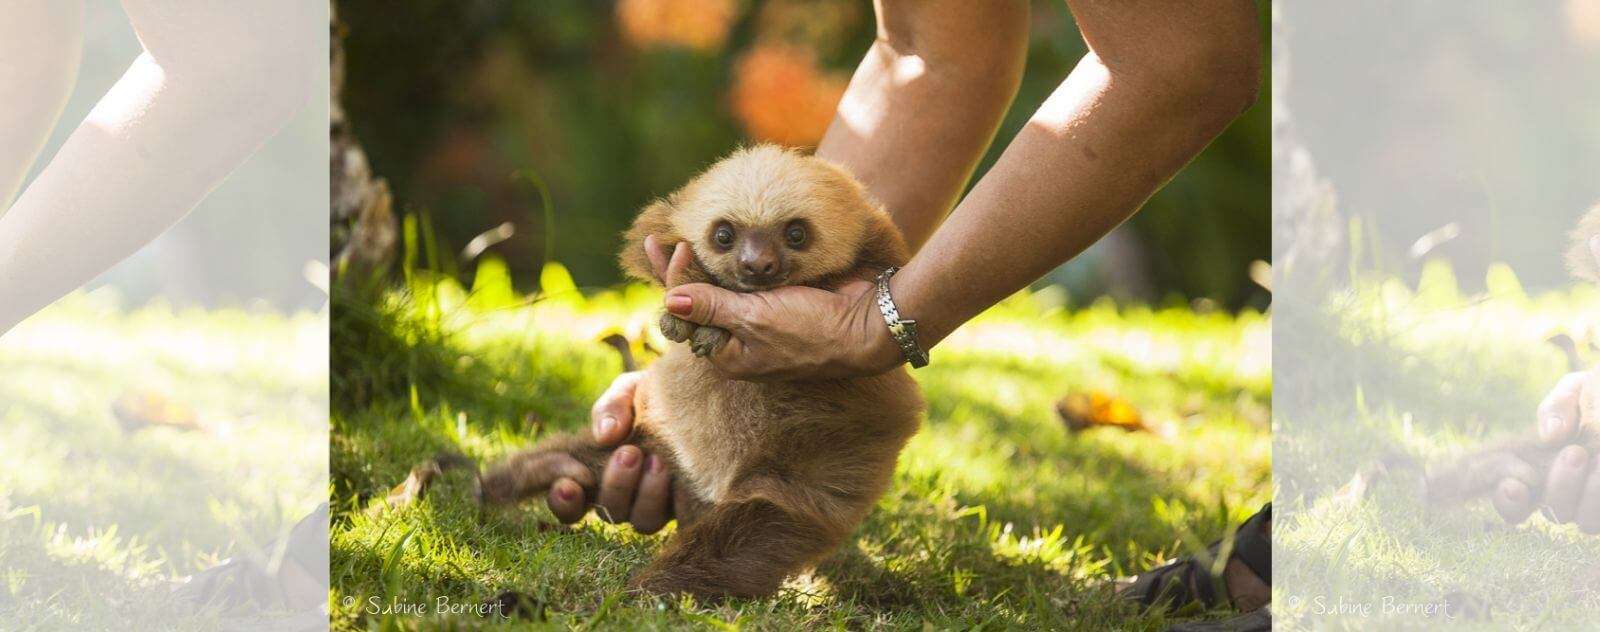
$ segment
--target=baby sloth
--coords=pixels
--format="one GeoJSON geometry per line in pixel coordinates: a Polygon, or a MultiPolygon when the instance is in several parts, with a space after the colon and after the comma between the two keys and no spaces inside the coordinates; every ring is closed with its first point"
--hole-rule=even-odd
{"type": "MultiPolygon", "coordinates": [[[[636,420],[628,442],[671,463],[677,532],[662,554],[634,577],[630,587],[657,594],[687,593],[705,598],[770,595],[786,577],[813,564],[835,549],[865,516],[890,483],[899,452],[918,427],[924,405],[918,387],[903,368],[867,378],[759,383],[721,377],[702,356],[718,351],[730,336],[722,329],[693,325],[665,314],[661,323],[665,336],[678,343],[647,369],[634,401],[636,420]]],[[[854,279],[873,279],[886,268],[906,261],[909,252],[888,216],[847,172],[823,160],[769,145],[740,150],[709,168],[678,191],[644,209],[626,235],[621,264],[628,275],[661,284],[645,254],[644,239],[651,235],[666,248],[686,240],[696,256],[678,282],[705,282],[742,293],[798,284],[827,289],[854,279]]],[[[575,478],[594,499],[596,481],[613,449],[599,447],[588,431],[550,438],[486,471],[477,487],[481,503],[498,506],[542,495],[559,476],[575,478]],[[570,454],[591,471],[558,471],[566,460],[570,454]]]]}

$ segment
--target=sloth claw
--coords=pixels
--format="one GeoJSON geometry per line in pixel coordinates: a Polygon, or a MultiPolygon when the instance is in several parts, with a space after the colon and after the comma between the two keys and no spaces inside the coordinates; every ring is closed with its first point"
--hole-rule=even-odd
{"type": "Polygon", "coordinates": [[[700,326],[691,336],[690,347],[697,357],[707,357],[719,351],[732,336],[726,331],[720,328],[708,326],[700,326]]]}
{"type": "Polygon", "coordinates": [[[660,329],[666,338],[674,342],[685,342],[689,340],[696,330],[696,325],[682,320],[668,313],[663,313],[660,322],[660,329]]]}

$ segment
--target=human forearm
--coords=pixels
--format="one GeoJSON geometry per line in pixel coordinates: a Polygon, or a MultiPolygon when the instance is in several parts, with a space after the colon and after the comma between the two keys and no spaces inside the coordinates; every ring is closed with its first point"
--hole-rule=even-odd
{"type": "MultiPolygon", "coordinates": [[[[892,283],[901,316],[918,320],[918,341],[930,348],[963,322],[1087,247],[1123,220],[1247,107],[1255,95],[1260,73],[1260,44],[1254,5],[1243,0],[1199,0],[1177,4],[1164,0],[1090,0],[1072,9],[1092,51],[1032,119],[992,169],[892,283]]],[[[723,375],[748,380],[809,379],[876,375],[905,362],[887,331],[870,282],[858,280],[830,290],[791,286],[767,292],[736,293],[705,284],[687,284],[670,289],[664,307],[682,320],[725,329],[734,337],[709,359],[723,375]]],[[[920,175],[891,155],[862,166],[846,162],[890,208],[905,229],[905,208],[883,194],[882,183],[920,175]]]]}
{"type": "MultiPolygon", "coordinates": [[[[1126,54],[1108,63],[1095,53],[1089,54],[1038,111],[1000,159],[893,283],[894,293],[903,313],[918,320],[921,344],[931,347],[968,319],[1086,249],[1139,208],[1143,202],[1228,125],[1254,98],[1259,70],[1259,45],[1255,39],[1253,9],[1251,13],[1227,23],[1196,45],[1211,46],[1212,39],[1250,36],[1249,47],[1215,47],[1190,56],[1144,57],[1126,54]]],[[[1112,49],[1142,51],[1113,38],[1112,49]]]]}
{"type": "Polygon", "coordinates": [[[319,49],[309,45],[322,28],[314,0],[252,0],[221,7],[203,2],[132,0],[124,4],[146,49],[0,220],[0,334],[129,255],[169,228],[291,117],[308,98],[318,64],[326,64],[319,49]]]}
{"type": "Polygon", "coordinates": [[[836,116],[817,149],[817,155],[847,167],[886,206],[912,249],[920,248],[956,202],[1015,95],[1022,73],[1027,41],[1028,4],[1019,1],[971,3],[960,0],[878,0],[878,36],[854,74],[836,116]]]}
{"type": "Polygon", "coordinates": [[[27,0],[7,4],[8,17],[0,22],[0,59],[29,60],[25,63],[0,63],[0,109],[5,115],[0,117],[0,215],[4,215],[65,105],[75,80],[83,41],[84,6],[82,0],[27,0]]]}
{"type": "MultiPolygon", "coordinates": [[[[0,218],[0,333],[117,263],[174,225],[218,182],[287,118],[287,114],[240,115],[223,100],[215,100],[200,85],[190,89],[150,86],[137,126],[127,119],[99,124],[94,117],[71,136],[49,168],[26,190],[9,213],[0,218]],[[194,121],[213,121],[220,126],[195,125],[194,121]],[[187,148],[191,145],[203,145],[205,150],[187,148]]],[[[144,88],[123,82],[111,91],[112,98],[139,92],[144,88]]],[[[138,63],[130,73],[142,72],[138,63]]]]}

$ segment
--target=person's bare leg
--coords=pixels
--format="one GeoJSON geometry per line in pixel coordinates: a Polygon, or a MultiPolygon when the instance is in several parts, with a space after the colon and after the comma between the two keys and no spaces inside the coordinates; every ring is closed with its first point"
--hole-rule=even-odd
{"type": "Polygon", "coordinates": [[[317,63],[326,64],[324,47],[316,45],[326,25],[315,19],[322,11],[316,0],[125,0],[123,4],[145,51],[74,132],[48,166],[0,219],[0,334],[128,256],[173,225],[286,122],[308,98],[317,63]]]}
{"type": "Polygon", "coordinates": [[[815,154],[842,165],[858,177],[889,211],[914,251],[924,243],[955,204],[995,134],[1020,85],[1028,41],[1029,5],[1021,0],[976,3],[957,0],[876,0],[877,36],[853,76],[830,126],[815,154]]]}
{"type": "Polygon", "coordinates": [[[47,141],[70,96],[81,58],[84,22],[84,4],[82,0],[13,0],[5,5],[6,18],[0,20],[0,114],[0,165],[0,217],[4,214],[20,188],[30,168],[47,141]]]}

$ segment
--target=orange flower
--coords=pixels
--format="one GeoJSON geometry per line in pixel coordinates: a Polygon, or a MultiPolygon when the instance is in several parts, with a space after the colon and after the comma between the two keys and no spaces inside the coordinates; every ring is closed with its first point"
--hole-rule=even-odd
{"type": "Polygon", "coordinates": [[[624,38],[637,47],[663,46],[680,46],[707,52],[719,50],[725,42],[738,8],[736,0],[620,0],[617,4],[617,18],[624,38]]]}
{"type": "Polygon", "coordinates": [[[1583,47],[1590,48],[1600,47],[1600,0],[1567,0],[1564,5],[1564,15],[1570,37],[1583,47]]]}
{"type": "Polygon", "coordinates": [[[818,66],[814,56],[807,51],[787,46],[756,45],[736,62],[730,104],[734,115],[753,139],[797,146],[815,146],[829,125],[847,84],[847,79],[841,75],[824,73],[818,66]]]}

